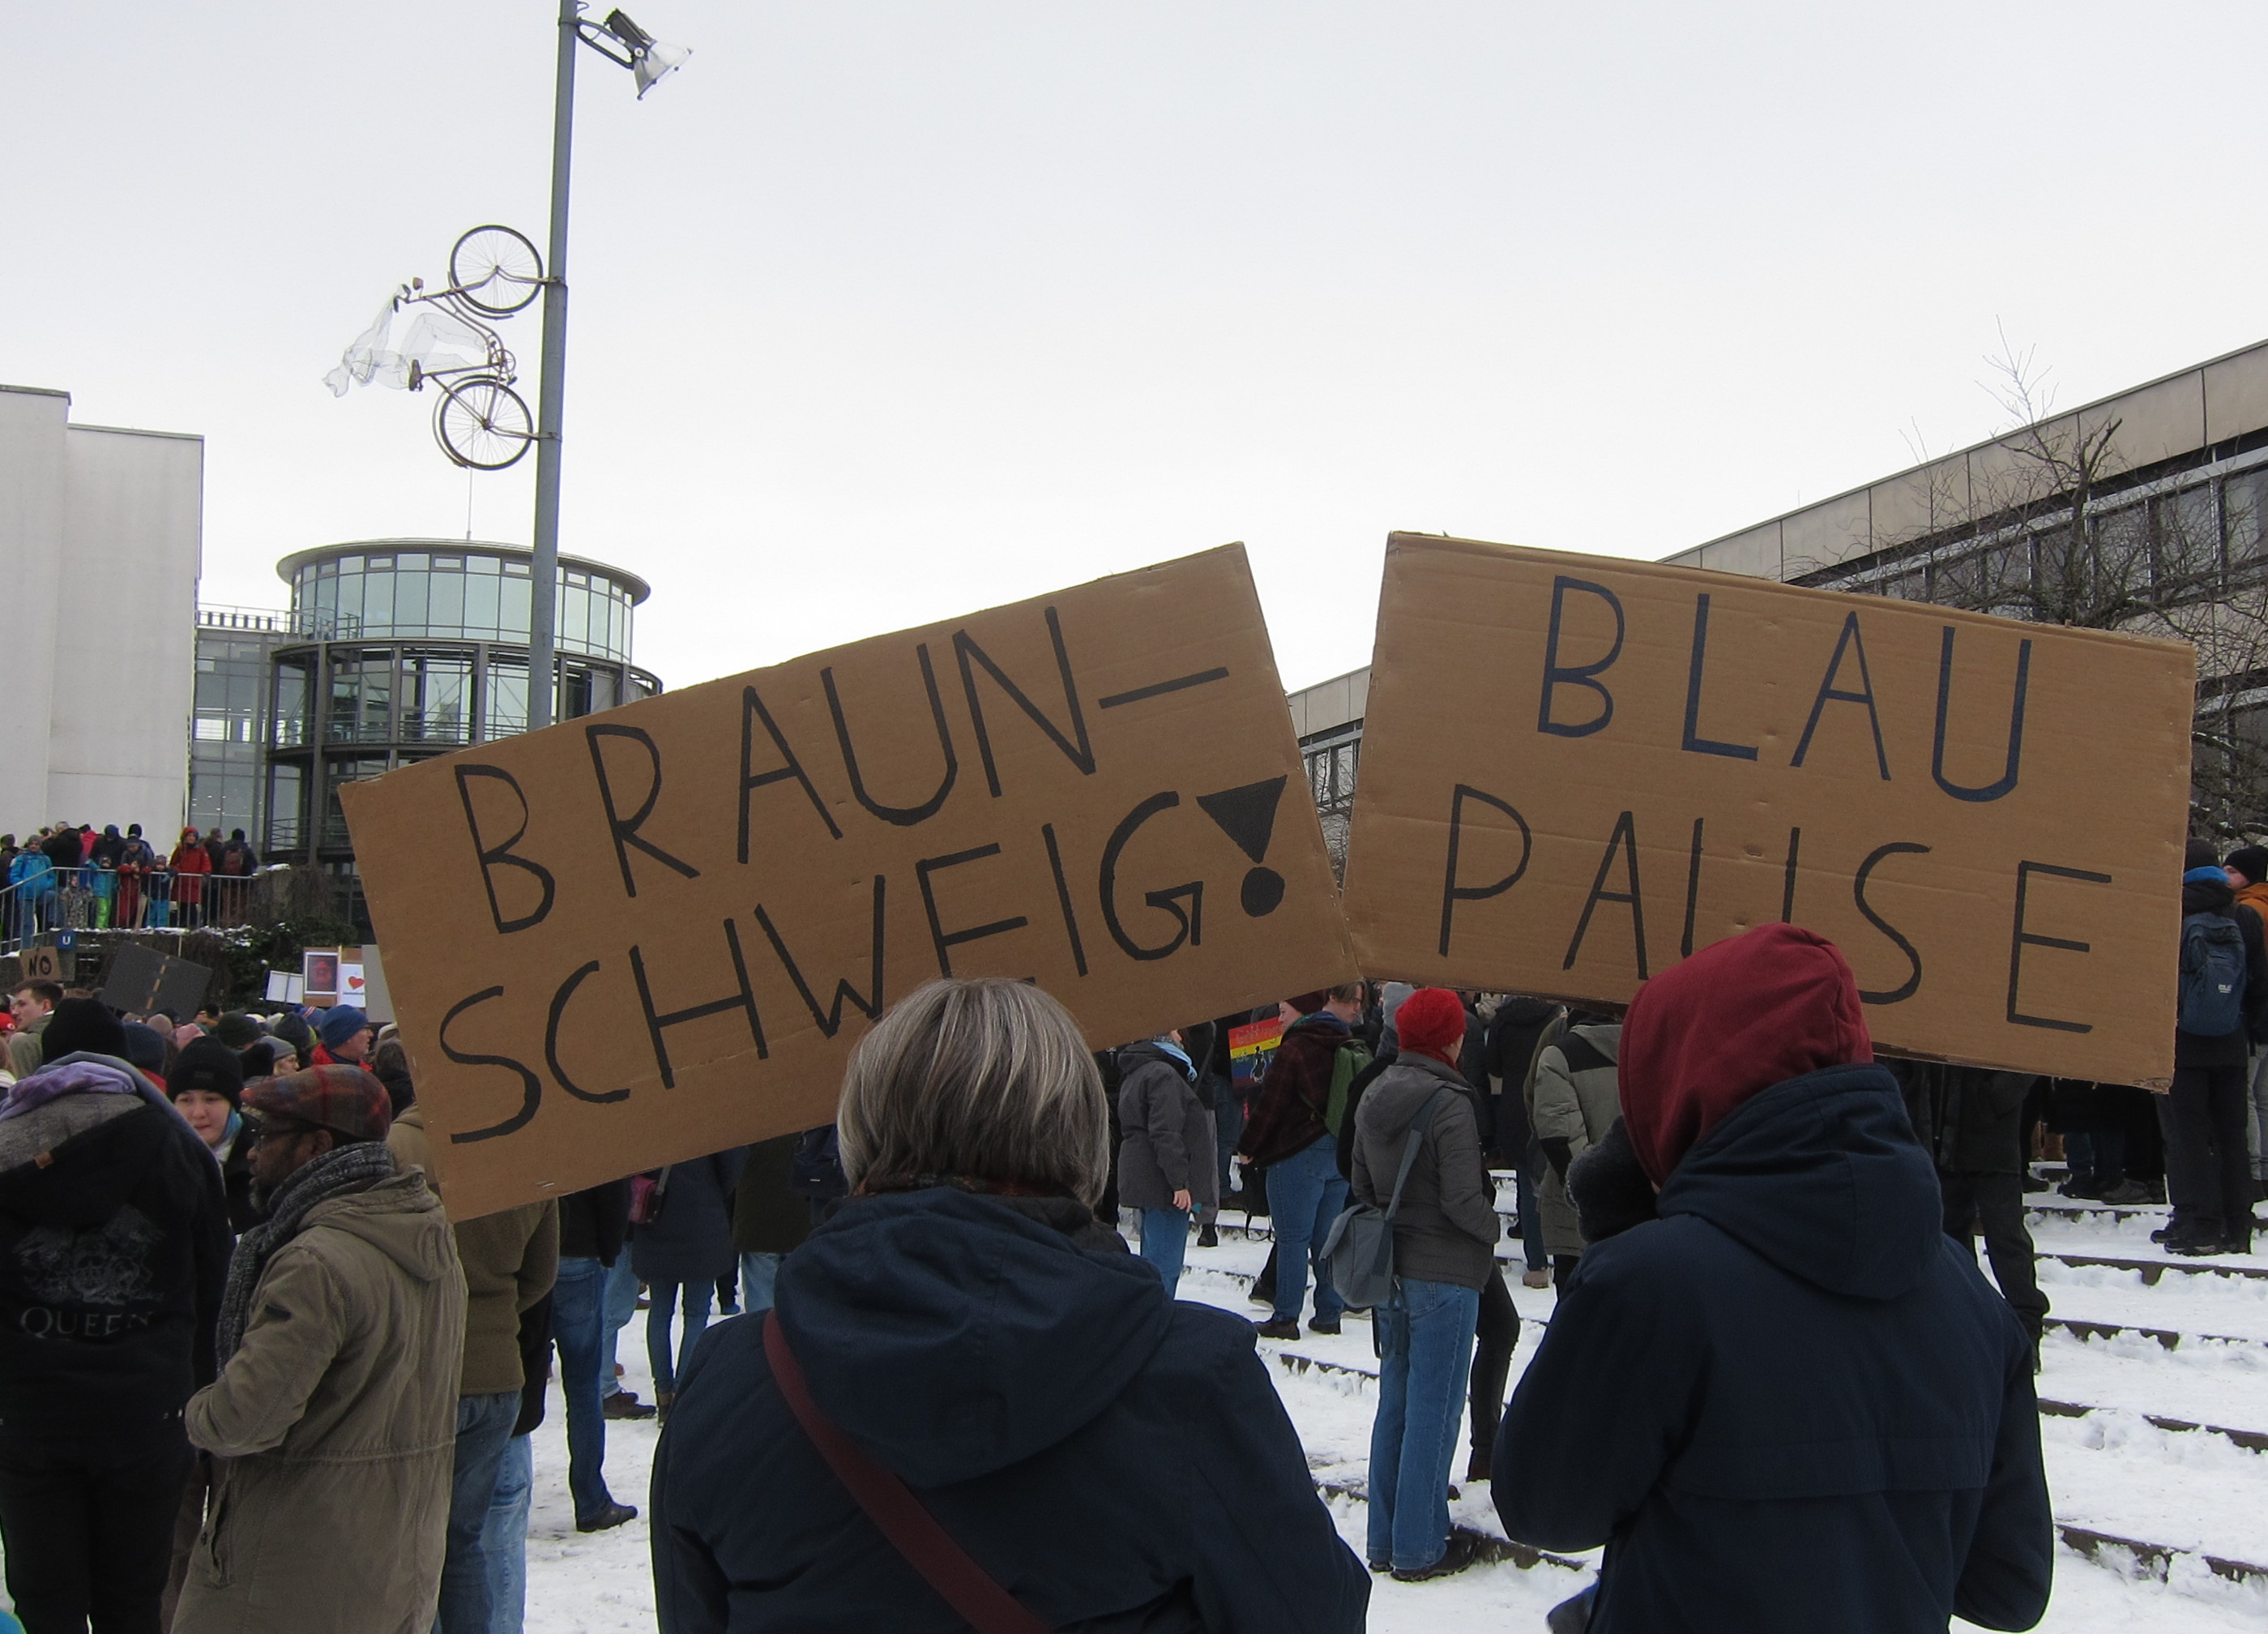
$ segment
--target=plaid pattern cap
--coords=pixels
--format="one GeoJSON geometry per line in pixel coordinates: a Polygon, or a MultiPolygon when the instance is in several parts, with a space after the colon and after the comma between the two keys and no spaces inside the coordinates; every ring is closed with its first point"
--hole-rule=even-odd
{"type": "Polygon", "coordinates": [[[259,1114],[280,1116],[328,1129],[349,1141],[384,1141],[392,1122],[390,1096],[378,1079],[360,1068],[339,1064],[327,1064],[255,1083],[243,1092],[242,1105],[259,1114]]]}

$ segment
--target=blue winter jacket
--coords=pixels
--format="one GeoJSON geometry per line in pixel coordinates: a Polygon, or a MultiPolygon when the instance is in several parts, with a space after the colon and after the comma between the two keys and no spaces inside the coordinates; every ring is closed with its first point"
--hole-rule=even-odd
{"type": "Polygon", "coordinates": [[[1510,1536],[1550,1549],[1607,1549],[1589,1633],[1941,1634],[1953,1613],[1991,1629],[2027,1630],[2044,1613],[2054,1539],[2041,1455],[2030,1348],[2013,1312],[1981,1275],[1971,1252],[1941,1232],[1939,1185],[1886,1069],[1855,1064],[1808,1074],[1763,1091],[1714,1128],[1674,1170],[1657,1199],[1660,1217],[1588,1248],[1504,1418],[1494,1453],[1493,1497],[1510,1536]]]}
{"type": "MultiPolygon", "coordinates": [[[[777,1283],[777,1313],[820,1408],[871,1455],[898,1475],[975,1560],[1053,1630],[1338,1634],[1364,1627],[1369,1580],[1313,1489],[1301,1447],[1254,1347],[1251,1326],[1226,1312],[1168,1300],[1154,1271],[1068,1199],[1005,1199],[939,1188],[852,1200],[784,1261],[777,1283]]],[[[756,1630],[965,1634],[964,1623],[867,1520],[806,1438],[771,1381],[757,1316],[712,1327],[696,1349],[656,1456],[651,1499],[658,1617],[663,1634],[756,1630]]]]}

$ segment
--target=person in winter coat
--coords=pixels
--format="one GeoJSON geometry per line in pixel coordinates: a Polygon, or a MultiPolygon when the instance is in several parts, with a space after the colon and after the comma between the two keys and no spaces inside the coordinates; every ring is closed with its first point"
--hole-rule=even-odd
{"type": "Polygon", "coordinates": [[[466,1283],[441,1205],[418,1171],[401,1171],[384,1142],[390,1120],[385,1089],[359,1068],[326,1066],[254,1084],[244,1099],[261,1124],[253,1165],[269,1218],[238,1241],[216,1335],[220,1376],[188,1401],[188,1438],[213,1457],[213,1493],[172,1634],[426,1634],[435,1616],[443,1564],[466,1311],[466,1283]]]}
{"type": "MultiPolygon", "coordinates": [[[[2248,1139],[2256,1196],[2268,1196],[2268,1050],[2256,1039],[2249,1068],[2248,1139]]],[[[2224,861],[2225,876],[2239,905],[2250,908],[2268,926],[2268,847],[2248,846],[2231,851],[2224,861]]]]}
{"type": "Polygon", "coordinates": [[[202,922],[202,908],[205,879],[212,871],[212,864],[195,828],[185,828],[169,860],[171,899],[176,910],[175,924],[193,928],[202,922]]]}
{"type": "Polygon", "coordinates": [[[7,1037],[8,1064],[13,1076],[19,1080],[37,1072],[45,1063],[42,1036],[64,994],[60,984],[41,979],[19,985],[11,996],[11,1012],[15,1026],[7,1037]]]}
{"type": "Polygon", "coordinates": [[[193,1460],[180,1422],[183,1403],[213,1375],[213,1344],[230,1246],[218,1172],[195,1135],[139,1072],[115,1057],[76,1052],[13,1083],[0,1098],[0,1543],[14,1609],[32,1630],[158,1628],[174,1521],[193,1460]]]}
{"type": "Polygon", "coordinates": [[[637,1508],[615,1500],[604,1477],[608,1412],[602,1405],[608,1386],[615,1383],[612,1364],[604,1357],[608,1338],[606,1294],[613,1268],[627,1256],[632,1182],[626,1178],[575,1193],[561,1200],[559,1268],[553,1295],[553,1333],[557,1346],[569,1452],[568,1482],[577,1531],[587,1534],[610,1529],[637,1518],[637,1508]]]}
{"type": "Polygon", "coordinates": [[[1546,1165],[1537,1194],[1546,1248],[1553,1258],[1557,1276],[1563,1284],[1584,1247],[1573,1210],[1566,1196],[1565,1178],[1572,1160],[1602,1137],[1619,1113],[1616,1057],[1621,1028],[1617,1023],[1574,1017],[1560,1038],[1540,1052],[1528,1099],[1531,1128],[1546,1165]]]}
{"type": "Polygon", "coordinates": [[[1393,1224],[1395,1290],[1389,1302],[1372,1312],[1381,1363],[1369,1466],[1367,1551],[1370,1566],[1407,1582],[1446,1575],[1472,1564],[1474,1537],[1451,1531],[1446,1498],[1473,1350],[1481,1288],[1496,1275],[1494,1253],[1500,1230],[1469,1086],[1454,1065],[1465,1040],[1466,1012],[1450,989],[1425,987],[1400,1005],[1395,1026],[1401,1047],[1395,1065],[1371,1084],[1356,1110],[1353,1193],[1361,1201],[1386,1209],[1407,1154],[1412,1157],[1393,1224]]]}
{"type": "Polygon", "coordinates": [[[1901,1086],[1914,1131],[1935,1165],[1944,1203],[1943,1230],[1974,1252],[1980,1228],[1996,1282],[2037,1349],[2049,1305],[2036,1282],[2034,1246],[2025,1223],[2020,1121],[2025,1100],[2038,1080],[2032,1075],[1911,1061],[1884,1062],[1901,1086]]]}
{"type": "Polygon", "coordinates": [[[316,1032],[317,1043],[309,1063],[313,1066],[344,1065],[367,1068],[376,1031],[366,1013],[354,1005],[340,1004],[323,1011],[316,1032]]]}
{"type": "Polygon", "coordinates": [[[259,1222],[260,1215],[252,1197],[251,1150],[254,1143],[239,1106],[245,1081],[239,1055],[215,1039],[199,1039],[180,1051],[166,1081],[166,1093],[219,1165],[231,1232],[241,1232],[259,1222]]]}
{"type": "Polygon", "coordinates": [[[1957,1615],[1987,1629],[2029,1630],[2045,1611],[2056,1543],[2041,1457],[2029,1341],[1967,1250],[1944,1235],[1938,1184],[1888,1072],[1875,1064],[1852,971],[1830,943],[1801,928],[1773,922],[1705,949],[1641,987],[1627,1011],[1619,1052],[1624,1128],[1574,1166],[1576,1196],[1591,1196],[1595,1163],[1628,1151],[1629,1228],[1589,1246],[1510,1405],[1498,1440],[1492,1496],[1509,1537],[1545,1549],[1606,1549],[1587,1624],[1590,1634],[1681,1629],[1743,1634],[1921,1634],[1957,1615]]]}
{"type": "Polygon", "coordinates": [[[1218,1206],[1213,1115],[1196,1090],[1197,1069],[1175,1031],[1119,1050],[1119,1202],[1141,1213],[1141,1257],[1156,1267],[1170,1298],[1176,1290],[1185,1257],[1192,1210],[1218,1206]]]}
{"type": "Polygon", "coordinates": [[[1352,1067],[1366,1064],[1351,1029],[1362,1001],[1361,986],[1358,983],[1302,995],[1290,1002],[1300,1014],[1287,1027],[1255,1095],[1237,1151],[1243,1163],[1266,1169],[1270,1222],[1276,1245],[1273,1314],[1259,1327],[1263,1337],[1297,1339],[1311,1260],[1316,1275],[1311,1332],[1339,1333],[1344,1305],[1332,1283],[1320,1249],[1331,1224],[1345,1207],[1346,1185],[1336,1163],[1337,1141],[1329,1120],[1330,1091],[1343,1052],[1353,1052],[1352,1067]]]}
{"type": "Polygon", "coordinates": [[[733,1245],[740,1260],[741,1303],[751,1315],[770,1308],[778,1268],[784,1258],[806,1239],[811,1226],[811,1211],[808,1202],[792,1189],[794,1156],[800,1135],[788,1135],[751,1146],[736,1188],[733,1212],[733,1245]]]}
{"type": "Polygon", "coordinates": [[[1527,1091],[1544,1035],[1561,1017],[1559,1007],[1543,1000],[1516,994],[1503,998],[1491,1018],[1486,1046],[1493,1118],[1493,1165],[1515,1170],[1516,1201],[1522,1245],[1525,1285],[1547,1286],[1549,1256],[1536,1189],[1545,1166],[1533,1142],[1527,1091]]]}
{"type": "Polygon", "coordinates": [[[1052,997],[1012,980],[935,981],[902,1000],[859,1044],[847,1073],[837,1127],[853,1194],[782,1267],[773,1312],[721,1324],[699,1349],[654,1463],[653,1549],[658,1620],[663,1634],[772,1629],[943,1634],[971,1625],[876,1527],[836,1470],[901,1491],[1003,1593],[1052,1629],[1349,1634],[1364,1627],[1369,1583],[1335,1530],[1246,1322],[1207,1305],[1170,1301],[1158,1275],[1092,1216],[1109,1164],[1108,1104],[1077,1024],[1052,997]],[[821,1445],[849,1445],[857,1466],[833,1463],[821,1445]]]}
{"type": "Polygon", "coordinates": [[[665,1422],[673,1404],[677,1374],[682,1371],[707,1326],[718,1279],[736,1275],[738,1265],[733,1234],[733,1194],[747,1157],[747,1147],[735,1147],[660,1171],[652,1215],[632,1228],[630,1248],[635,1274],[648,1287],[647,1351],[656,1392],[655,1404],[665,1422]],[[683,1325],[674,1361],[671,1343],[673,1320],[681,1299],[683,1325]]]}
{"type": "Polygon", "coordinates": [[[2169,1253],[2191,1256],[2250,1253],[2252,1226],[2251,1163],[2246,1139],[2251,1046],[2268,1035],[2268,947],[2260,914],[2238,903],[2210,841],[2190,840],[2181,891],[2185,938],[2179,957],[2192,959],[2191,927],[2235,924],[2245,968],[2235,1026],[2210,1033],[2177,1024],[2170,1092],[2157,1098],[2173,1216],[2161,1238],[2169,1253]]]}
{"type": "MultiPolygon", "coordinates": [[[[459,1384],[451,1489],[438,1623],[441,1634],[488,1634],[492,1616],[491,1575],[484,1553],[483,1533],[506,1446],[521,1414],[525,1382],[519,1339],[521,1315],[549,1297],[558,1266],[558,1204],[546,1200],[452,1224],[452,1234],[468,1292],[459,1384]]],[[[422,1172],[437,1197],[442,1194],[432,1172],[423,1109],[413,1105],[389,1126],[386,1143],[401,1171],[422,1172]]]]}

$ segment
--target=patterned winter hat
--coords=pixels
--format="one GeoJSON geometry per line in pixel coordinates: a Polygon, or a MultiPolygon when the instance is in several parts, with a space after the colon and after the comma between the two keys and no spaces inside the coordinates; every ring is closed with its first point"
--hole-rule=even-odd
{"type": "Polygon", "coordinates": [[[384,1141],[391,1125],[391,1101],[386,1088],[371,1074],[357,1067],[328,1064],[258,1082],[243,1091],[243,1105],[258,1114],[280,1116],[328,1130],[348,1141],[384,1141]]]}

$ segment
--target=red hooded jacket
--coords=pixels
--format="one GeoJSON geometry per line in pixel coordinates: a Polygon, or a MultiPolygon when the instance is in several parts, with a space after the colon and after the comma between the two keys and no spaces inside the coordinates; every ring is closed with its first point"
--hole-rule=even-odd
{"type": "Polygon", "coordinates": [[[1753,1096],[1778,1083],[1828,1067],[1871,1061],[1874,1056],[1852,972],[1835,945],[1811,931],[1772,922],[1713,944],[1641,986],[1629,1007],[1619,1044],[1618,1080],[1624,1121],[1639,1164],[1658,1188],[1710,1129],[1753,1096]]]}

